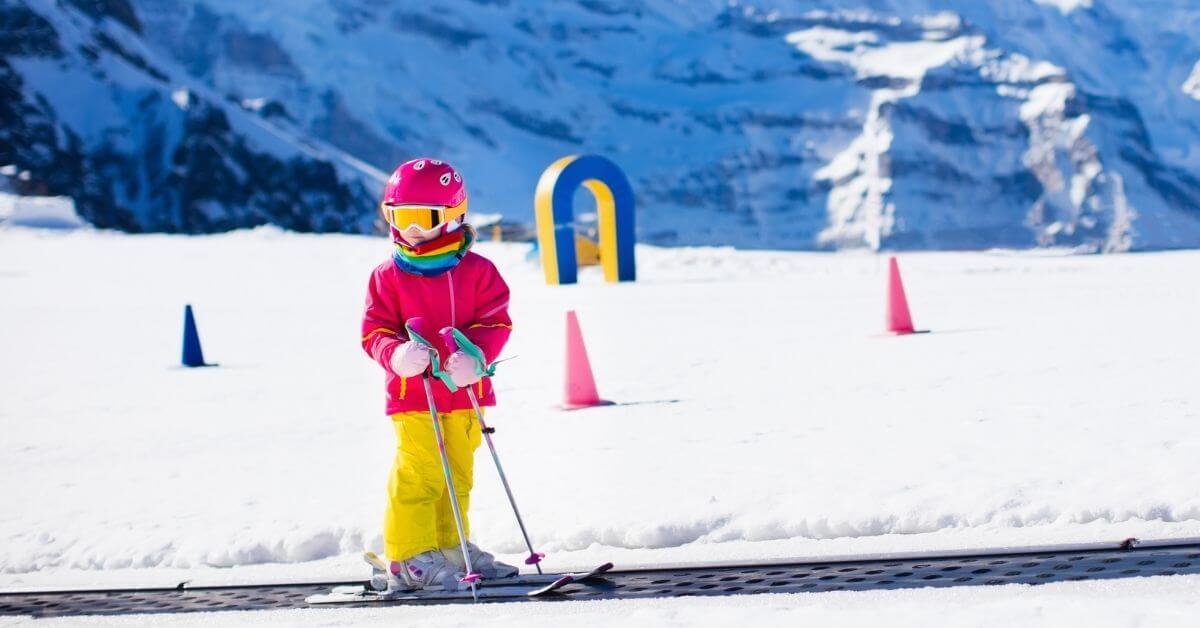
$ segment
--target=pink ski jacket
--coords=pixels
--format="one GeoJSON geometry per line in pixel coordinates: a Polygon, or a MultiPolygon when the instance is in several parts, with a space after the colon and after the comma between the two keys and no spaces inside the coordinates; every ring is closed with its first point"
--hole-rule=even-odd
{"type": "MultiPolygon", "coordinates": [[[[397,347],[408,339],[404,321],[416,316],[424,317],[426,328],[435,331],[447,326],[456,327],[481,349],[490,363],[497,358],[509,337],[513,326],[508,313],[509,289],[493,264],[478,254],[469,251],[454,269],[432,278],[401,272],[390,259],[373,270],[369,284],[362,326],[362,347],[386,370],[387,414],[429,409],[421,377],[401,378],[391,371],[390,360],[397,347]]],[[[471,409],[471,403],[464,389],[453,393],[438,379],[430,378],[438,412],[471,409]]],[[[490,379],[486,377],[473,386],[482,406],[495,406],[495,398],[490,379]]],[[[443,361],[450,356],[440,338],[426,338],[435,345],[443,361]]]]}

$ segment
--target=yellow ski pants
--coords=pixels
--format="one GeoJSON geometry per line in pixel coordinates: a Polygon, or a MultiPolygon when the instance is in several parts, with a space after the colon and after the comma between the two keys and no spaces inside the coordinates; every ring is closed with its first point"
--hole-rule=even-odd
{"type": "MultiPolygon", "coordinates": [[[[425,551],[458,546],[459,540],[430,413],[417,411],[393,414],[391,418],[397,438],[397,450],[388,485],[388,500],[384,522],[385,555],[392,560],[405,560],[425,551]]],[[[463,517],[464,533],[470,538],[468,519],[469,494],[473,484],[473,468],[474,454],[481,441],[480,429],[471,409],[439,413],[455,489],[463,517]]]]}

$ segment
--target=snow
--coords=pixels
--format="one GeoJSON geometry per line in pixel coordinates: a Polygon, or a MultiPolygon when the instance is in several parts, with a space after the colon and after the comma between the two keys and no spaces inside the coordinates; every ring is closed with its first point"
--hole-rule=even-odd
{"type": "Polygon", "coordinates": [[[243,99],[241,102],[241,106],[245,109],[256,112],[256,113],[261,112],[268,102],[266,98],[253,98],[249,99],[243,99]]]}
{"type": "Polygon", "coordinates": [[[1191,96],[1197,100],[1200,100],[1200,61],[1197,61],[1188,78],[1182,86],[1183,92],[1191,96]]]}
{"type": "Polygon", "coordinates": [[[1020,105],[1020,116],[1023,121],[1029,122],[1050,112],[1061,112],[1065,107],[1066,103],[1075,93],[1075,86],[1068,83],[1047,83],[1034,87],[1028,94],[1028,100],[1020,105]]]}
{"type": "MultiPolygon", "coordinates": [[[[880,46],[876,35],[869,31],[856,33],[824,27],[816,27],[787,34],[786,41],[816,59],[847,64],[854,68],[860,77],[887,76],[919,81],[929,69],[948,63],[956,58],[978,49],[984,44],[984,38],[977,36],[964,36],[932,41],[926,40],[899,42],[891,42],[885,46],[880,46]]],[[[938,21],[935,26],[944,26],[938,21]]]]}
{"type": "Polygon", "coordinates": [[[171,97],[172,101],[182,110],[186,110],[189,109],[191,101],[191,93],[185,88],[173,90],[171,97]]]}
{"type": "MultiPolygon", "coordinates": [[[[739,560],[1200,535],[1200,503],[1192,480],[1200,470],[1200,393],[1194,384],[1196,292],[1176,284],[1200,263],[1200,251],[1106,256],[998,252],[905,254],[900,260],[917,325],[935,333],[899,339],[880,335],[886,257],[862,253],[743,252],[724,248],[639,248],[639,282],[607,286],[592,267],[578,286],[548,287],[525,257],[529,245],[481,243],[478,250],[496,261],[514,290],[512,313],[518,326],[497,382],[496,442],[531,534],[554,569],[608,558],[624,566],[670,561],[739,560]],[[560,413],[563,311],[577,309],[602,394],[621,405],[560,413]]],[[[0,228],[0,380],[5,382],[0,445],[0,587],[14,587],[336,578],[360,576],[359,551],[380,546],[379,527],[393,435],[382,410],[381,374],[357,346],[361,302],[369,271],[389,253],[382,238],[299,235],[264,229],[198,238],[0,228]],[[206,357],[217,368],[186,370],[178,364],[183,304],[193,304],[206,357]]],[[[479,453],[472,509],[476,541],[516,559],[523,547],[488,456],[479,453]]]]}
{"type": "MultiPolygon", "coordinates": [[[[872,92],[860,133],[827,164],[814,171],[814,178],[829,185],[825,211],[829,218],[816,239],[827,247],[863,245],[876,250],[891,236],[903,233],[914,221],[928,218],[922,210],[905,209],[903,185],[912,185],[911,166],[904,165],[906,147],[915,139],[910,130],[906,136],[902,118],[898,135],[895,118],[885,107],[909,99],[917,109],[937,99],[936,90],[923,90],[922,80],[935,70],[965,70],[995,84],[995,94],[1018,102],[1012,109],[1028,131],[1028,141],[1021,162],[1024,171],[1035,175],[1044,193],[1030,205],[1012,213],[1024,217],[1022,228],[1033,228],[1041,245],[1051,245],[1059,235],[1069,236],[1107,222],[1106,237],[1094,247],[1106,251],[1129,250],[1134,238],[1133,217],[1120,173],[1106,169],[1099,159],[1100,150],[1088,136],[1091,115],[1067,112],[1067,104],[1078,92],[1064,68],[998,48],[981,35],[965,34],[962,22],[953,14],[937,14],[918,20],[923,30],[920,40],[885,41],[875,32],[818,26],[788,33],[786,41],[811,58],[852,67],[859,79],[885,79],[872,92]],[[899,184],[892,176],[896,154],[901,155],[899,184]],[[1103,204],[1094,197],[1096,192],[1106,193],[1103,204]]],[[[998,160],[984,158],[978,162],[945,155],[946,162],[957,164],[963,173],[1005,168],[1002,151],[998,160]]],[[[947,174],[943,183],[918,196],[920,205],[955,205],[945,193],[955,177],[947,174]]],[[[943,219],[951,233],[961,231],[964,225],[948,213],[943,219]]],[[[990,106],[976,96],[977,108],[984,113],[990,106]]],[[[962,200],[957,205],[976,206],[982,199],[962,200]]],[[[933,145],[944,144],[948,138],[935,136],[933,145]]],[[[930,145],[936,153],[944,149],[930,145]]]]}
{"type": "Polygon", "coordinates": [[[1057,8],[1064,16],[1078,9],[1090,9],[1093,4],[1093,0],[1033,0],[1038,4],[1057,8]]]}
{"type": "Polygon", "coordinates": [[[889,117],[883,113],[884,106],[919,94],[921,79],[932,69],[961,59],[981,57],[986,40],[979,36],[952,36],[961,25],[952,13],[926,17],[921,26],[929,29],[921,40],[901,42],[880,42],[874,31],[854,32],[820,26],[788,33],[785,40],[803,53],[823,61],[845,64],[853,68],[860,79],[885,77],[905,80],[896,87],[889,85],[872,92],[861,132],[827,164],[814,172],[814,179],[826,182],[830,188],[826,208],[830,219],[816,239],[823,244],[833,246],[862,242],[872,249],[880,249],[883,237],[891,233],[895,225],[896,206],[890,195],[893,182],[885,163],[895,137],[889,117]]]}
{"type": "MultiPolygon", "coordinates": [[[[65,197],[49,197],[23,196],[0,192],[0,224],[48,229],[68,229],[85,228],[89,226],[77,213],[72,199],[65,197]]],[[[24,171],[20,174],[25,175],[29,171],[24,171]]]]}

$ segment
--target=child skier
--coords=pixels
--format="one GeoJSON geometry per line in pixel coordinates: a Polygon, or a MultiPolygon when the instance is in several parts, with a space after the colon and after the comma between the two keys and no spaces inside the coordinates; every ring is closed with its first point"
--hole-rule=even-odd
{"type": "MultiPolygon", "coordinates": [[[[369,284],[362,327],[362,346],[386,371],[387,407],[399,443],[389,481],[383,536],[389,565],[388,588],[412,589],[439,586],[457,588],[465,567],[422,378],[430,366],[430,347],[408,337],[405,321],[420,316],[429,332],[420,331],[444,362],[442,366],[459,390],[453,393],[439,380],[431,381],[435,405],[442,423],[445,445],[466,537],[470,538],[467,512],[473,473],[473,456],[482,439],[465,387],[471,387],[483,407],[496,405],[489,377],[480,377],[475,358],[460,351],[449,353],[435,332],[447,326],[455,327],[482,350],[489,364],[497,358],[512,330],[508,313],[509,289],[492,263],[470,250],[476,235],[464,221],[468,198],[461,175],[446,162],[426,158],[408,161],[397,168],[386,185],[381,205],[394,245],[393,258],[374,269],[369,284]]],[[[516,575],[517,568],[495,560],[492,555],[467,542],[472,569],[486,579],[516,575]]]]}

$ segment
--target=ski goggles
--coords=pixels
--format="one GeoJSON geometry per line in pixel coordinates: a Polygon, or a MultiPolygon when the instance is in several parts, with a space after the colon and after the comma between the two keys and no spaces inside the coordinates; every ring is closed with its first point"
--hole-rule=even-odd
{"type": "Polygon", "coordinates": [[[402,231],[410,227],[415,226],[424,231],[431,231],[463,216],[467,210],[467,204],[464,202],[454,207],[414,205],[382,205],[381,209],[387,222],[396,229],[402,231]]]}

